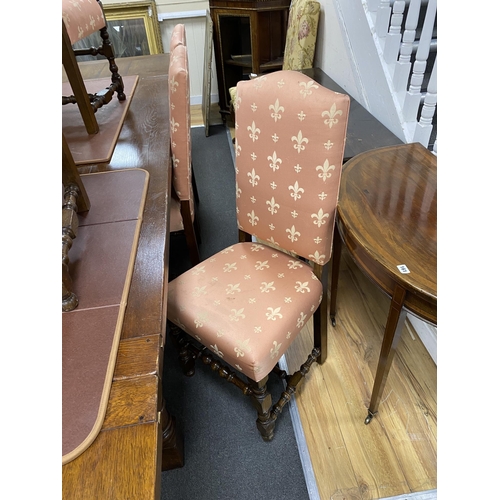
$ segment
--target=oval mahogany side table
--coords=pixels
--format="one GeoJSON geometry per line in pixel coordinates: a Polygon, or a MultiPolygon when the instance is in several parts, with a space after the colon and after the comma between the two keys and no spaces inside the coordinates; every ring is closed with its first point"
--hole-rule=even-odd
{"type": "Polygon", "coordinates": [[[356,264],[382,290],[391,298],[372,394],[365,423],[369,423],[376,414],[406,316],[407,311],[432,325],[437,325],[437,160],[435,155],[418,143],[376,149],[357,155],[346,163],[343,168],[335,228],[333,260],[330,317],[335,327],[337,290],[340,262],[341,238],[356,264]]]}

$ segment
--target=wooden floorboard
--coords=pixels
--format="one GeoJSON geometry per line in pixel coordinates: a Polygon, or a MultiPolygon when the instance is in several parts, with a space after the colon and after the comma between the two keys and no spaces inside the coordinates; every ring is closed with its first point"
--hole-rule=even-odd
{"type": "MultiPolygon", "coordinates": [[[[378,414],[369,425],[364,425],[390,300],[356,267],[344,247],[339,280],[337,326],[328,325],[328,358],[323,365],[315,364],[297,392],[296,401],[321,500],[373,500],[435,490],[437,486],[437,370],[435,364],[411,326],[406,325],[388,379],[378,414]]],[[[286,358],[289,369],[294,370],[305,360],[312,347],[312,333],[310,322],[287,352],[286,358]]],[[[196,125],[194,110],[191,124],[196,125]]]]}

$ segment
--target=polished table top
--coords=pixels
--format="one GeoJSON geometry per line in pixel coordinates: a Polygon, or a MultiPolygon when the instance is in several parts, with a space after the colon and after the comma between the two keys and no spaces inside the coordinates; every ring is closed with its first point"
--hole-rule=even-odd
{"type": "Polygon", "coordinates": [[[437,161],[435,155],[419,144],[409,144],[401,146],[377,149],[357,156],[345,165],[342,175],[338,208],[338,218],[340,229],[347,247],[359,263],[386,293],[392,295],[395,282],[407,289],[405,308],[425,320],[437,324],[437,161]],[[401,272],[399,265],[405,265],[409,272],[401,272]]]}
{"type": "MultiPolygon", "coordinates": [[[[168,53],[156,56],[144,56],[140,58],[116,59],[121,76],[138,74],[140,78],[114,152],[110,162],[79,167],[79,172],[84,173],[129,168],[141,168],[149,171],[150,177],[141,231],[110,396],[103,426],[97,438],[85,452],[62,468],[62,498],[91,500],[130,499],[142,500],[159,498],[162,455],[162,423],[159,412],[162,408],[161,384],[164,338],[166,330],[166,292],[168,278],[169,222],[169,120],[167,74],[168,70],[168,53]]],[[[83,79],[100,78],[109,75],[106,61],[81,63],[83,79]]]]}

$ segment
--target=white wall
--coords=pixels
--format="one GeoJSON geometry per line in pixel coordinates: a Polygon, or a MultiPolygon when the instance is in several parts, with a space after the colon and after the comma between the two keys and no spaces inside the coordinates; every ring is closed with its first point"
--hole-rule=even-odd
{"type": "Polygon", "coordinates": [[[321,18],[316,49],[316,66],[320,68],[340,85],[390,130],[403,141],[405,141],[403,129],[395,105],[385,72],[385,67],[380,63],[379,48],[375,42],[365,11],[366,0],[318,0],[322,5],[321,18]]]}

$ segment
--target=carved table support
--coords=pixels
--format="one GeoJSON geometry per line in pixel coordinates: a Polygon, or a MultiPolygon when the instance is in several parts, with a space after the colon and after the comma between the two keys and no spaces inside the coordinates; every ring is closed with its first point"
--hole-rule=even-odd
{"type": "Polygon", "coordinates": [[[184,466],[184,447],[183,440],[179,433],[176,430],[175,418],[170,415],[166,408],[164,399],[163,401],[160,417],[162,432],[162,471],[166,471],[184,466]]]}
{"type": "Polygon", "coordinates": [[[71,290],[72,286],[72,280],[69,271],[69,258],[68,254],[73,242],[77,235],[78,230],[77,201],[79,193],[78,187],[74,184],[70,184],[65,188],[64,203],[62,210],[62,311],[67,312],[76,308],[78,304],[78,299],[75,293],[71,290]]]}

